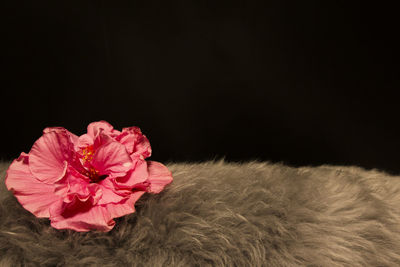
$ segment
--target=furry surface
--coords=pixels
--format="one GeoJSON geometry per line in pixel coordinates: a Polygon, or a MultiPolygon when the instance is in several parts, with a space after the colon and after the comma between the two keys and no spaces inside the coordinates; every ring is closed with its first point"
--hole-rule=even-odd
{"type": "Polygon", "coordinates": [[[223,266],[400,266],[400,177],[373,170],[369,171],[355,167],[327,166],[294,168],[279,164],[252,162],[242,164],[221,161],[193,164],[168,164],[176,180],[159,195],[145,195],[137,204],[137,213],[117,219],[116,228],[108,233],[79,233],[65,230],[61,231],[51,228],[47,219],[37,219],[22,208],[10,192],[6,191],[4,184],[4,175],[9,163],[1,163],[0,204],[0,266],[223,266]]]}

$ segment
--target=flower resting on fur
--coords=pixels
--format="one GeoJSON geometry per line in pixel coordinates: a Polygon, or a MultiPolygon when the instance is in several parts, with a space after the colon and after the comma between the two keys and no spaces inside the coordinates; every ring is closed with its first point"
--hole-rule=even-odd
{"type": "Polygon", "coordinates": [[[114,218],[120,217],[135,212],[134,204],[145,192],[154,193],[160,193],[173,179],[171,173],[163,164],[153,161],[144,160],[151,155],[151,148],[148,140],[137,127],[125,128],[121,131],[116,130],[108,123],[104,121],[89,124],[87,133],[78,137],[65,129],[60,127],[46,128],[43,132],[43,136],[36,141],[28,154],[22,152],[18,159],[14,160],[7,171],[6,182],[7,189],[12,191],[23,207],[38,217],[45,217],[49,218],[53,227],[59,229],[70,229],[83,232],[91,230],[110,231],[115,225],[114,218]]]}

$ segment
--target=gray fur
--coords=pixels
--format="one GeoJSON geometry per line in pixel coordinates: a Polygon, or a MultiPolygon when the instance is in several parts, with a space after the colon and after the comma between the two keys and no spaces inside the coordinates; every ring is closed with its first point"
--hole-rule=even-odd
{"type": "Polygon", "coordinates": [[[10,192],[6,191],[3,179],[8,163],[1,163],[0,202],[0,266],[209,266],[400,266],[400,177],[373,170],[369,171],[355,167],[329,166],[294,168],[279,164],[252,162],[240,164],[219,161],[194,164],[167,164],[176,179],[159,195],[145,195],[137,204],[137,213],[117,219],[116,228],[108,233],[79,233],[65,230],[61,231],[51,228],[47,219],[37,219],[22,208],[10,192]]]}

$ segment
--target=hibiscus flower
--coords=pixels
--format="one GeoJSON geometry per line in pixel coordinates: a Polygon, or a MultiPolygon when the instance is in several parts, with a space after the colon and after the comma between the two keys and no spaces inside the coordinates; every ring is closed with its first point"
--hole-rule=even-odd
{"type": "Polygon", "coordinates": [[[163,164],[153,161],[144,160],[151,155],[151,148],[148,140],[138,127],[125,128],[120,131],[116,130],[108,123],[104,121],[90,123],[87,128],[87,133],[78,137],[64,128],[58,127],[47,128],[43,131],[43,135],[36,141],[28,154],[22,152],[18,159],[14,160],[7,171],[5,182],[8,190],[12,191],[21,205],[37,217],[44,217],[50,219],[52,227],[59,229],[70,229],[82,232],[91,230],[110,231],[115,225],[114,218],[120,217],[135,212],[134,204],[145,192],[154,193],[160,193],[173,179],[171,173],[163,164]]]}

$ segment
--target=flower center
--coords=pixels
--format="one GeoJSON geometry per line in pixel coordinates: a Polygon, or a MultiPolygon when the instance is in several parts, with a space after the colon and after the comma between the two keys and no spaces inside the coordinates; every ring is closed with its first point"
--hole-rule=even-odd
{"type": "Polygon", "coordinates": [[[87,171],[86,175],[90,178],[91,182],[91,183],[95,183],[105,179],[109,175],[99,175],[99,173],[94,167],[90,166],[87,171]]]}
{"type": "Polygon", "coordinates": [[[87,171],[87,176],[92,180],[97,180],[98,175],[99,177],[99,172],[93,167],[91,165],[87,171]]]}
{"type": "Polygon", "coordinates": [[[91,145],[89,146],[88,146],[82,150],[82,163],[85,164],[86,168],[86,172],[84,174],[89,177],[92,183],[101,181],[107,177],[107,175],[100,175],[98,170],[97,170],[92,166],[90,164],[91,160],[92,161],[94,153],[94,149],[92,145],[91,145]]]}

